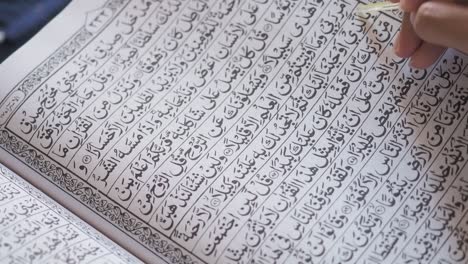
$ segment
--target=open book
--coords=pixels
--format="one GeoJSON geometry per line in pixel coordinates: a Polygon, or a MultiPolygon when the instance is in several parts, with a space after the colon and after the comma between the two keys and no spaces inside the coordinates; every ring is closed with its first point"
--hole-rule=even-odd
{"type": "Polygon", "coordinates": [[[74,1],[28,44],[2,64],[0,71],[0,159],[5,168],[0,169],[0,263],[129,263],[142,261],[153,263],[468,263],[468,157],[468,57],[451,49],[429,70],[416,70],[394,55],[392,44],[399,29],[401,13],[390,12],[356,16],[352,12],[360,2],[351,0],[101,0],[97,1],[74,1]]]}

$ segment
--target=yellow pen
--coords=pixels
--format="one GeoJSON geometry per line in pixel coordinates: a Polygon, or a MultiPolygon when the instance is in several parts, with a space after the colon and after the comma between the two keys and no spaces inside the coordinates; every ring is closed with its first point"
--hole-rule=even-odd
{"type": "Polygon", "coordinates": [[[365,14],[375,12],[384,11],[388,11],[399,10],[400,6],[399,3],[394,3],[387,1],[383,2],[374,3],[366,4],[359,4],[355,11],[355,14],[365,14]]]}

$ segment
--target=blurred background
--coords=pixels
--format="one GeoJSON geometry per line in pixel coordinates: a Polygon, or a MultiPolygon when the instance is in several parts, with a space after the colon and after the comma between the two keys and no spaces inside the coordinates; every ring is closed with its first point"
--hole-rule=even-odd
{"type": "MultiPolygon", "coordinates": [[[[0,0],[0,63],[4,61],[7,57],[32,37],[68,4],[72,0],[0,0]]],[[[93,1],[91,0],[83,0],[86,1],[93,1]]]]}

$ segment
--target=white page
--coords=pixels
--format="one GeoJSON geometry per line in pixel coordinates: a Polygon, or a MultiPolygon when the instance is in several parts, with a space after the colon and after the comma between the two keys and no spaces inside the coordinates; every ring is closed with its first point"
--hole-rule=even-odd
{"type": "MultiPolygon", "coordinates": [[[[72,30],[73,36],[62,26],[53,42],[61,44],[44,58],[31,55],[47,37],[47,31],[1,66],[0,77],[9,93],[0,108],[0,147],[15,157],[6,163],[17,171],[33,169],[47,181],[29,178],[35,184],[47,189],[78,214],[87,208],[97,214],[86,219],[147,262],[158,262],[152,257],[157,256],[170,263],[340,263],[465,262],[466,247],[461,237],[466,231],[464,169],[467,158],[467,85],[466,56],[454,51],[447,52],[434,66],[426,70],[411,69],[407,61],[394,57],[392,44],[399,28],[399,13],[380,13],[361,18],[352,15],[358,2],[353,0],[311,1],[121,1],[107,1],[105,7],[89,15],[85,28],[72,30]],[[70,195],[68,200],[52,184],[70,195]],[[23,64],[30,68],[22,73],[23,64]]],[[[84,15],[85,5],[75,2],[68,12],[84,15]]],[[[54,25],[66,25],[61,17],[54,25]]]]}
{"type": "Polygon", "coordinates": [[[106,263],[110,264],[125,263],[141,263],[139,261],[78,218],[67,210],[51,200],[32,186],[4,167],[0,164],[0,253],[1,263],[106,263]]]}

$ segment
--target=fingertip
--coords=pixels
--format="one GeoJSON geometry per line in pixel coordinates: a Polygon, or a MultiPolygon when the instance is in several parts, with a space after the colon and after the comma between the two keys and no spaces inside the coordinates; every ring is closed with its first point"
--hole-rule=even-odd
{"type": "Polygon", "coordinates": [[[403,58],[409,58],[412,54],[408,49],[404,47],[404,43],[402,43],[402,36],[401,31],[396,38],[393,45],[394,52],[398,57],[403,58]]]}
{"type": "Polygon", "coordinates": [[[393,47],[394,51],[397,56],[402,57],[402,55],[400,51],[400,33],[398,33],[398,35],[395,41],[394,42],[393,47]]]}
{"type": "Polygon", "coordinates": [[[394,44],[394,48],[396,55],[403,58],[407,58],[411,57],[421,44],[421,40],[414,31],[410,21],[410,13],[405,13],[402,24],[401,30],[398,35],[394,44]]]}
{"type": "Polygon", "coordinates": [[[433,64],[433,62],[431,63],[427,61],[422,61],[419,59],[410,59],[409,65],[411,68],[418,69],[425,69],[429,67],[433,64]]]}
{"type": "Polygon", "coordinates": [[[419,49],[415,52],[411,58],[410,62],[410,66],[414,68],[423,69],[427,68],[434,64],[443,53],[445,52],[446,48],[429,43],[423,43],[419,49]]]}
{"type": "Polygon", "coordinates": [[[435,63],[435,59],[434,61],[423,60],[415,59],[411,59],[409,64],[411,68],[418,69],[426,69],[428,68],[435,63]]]}

